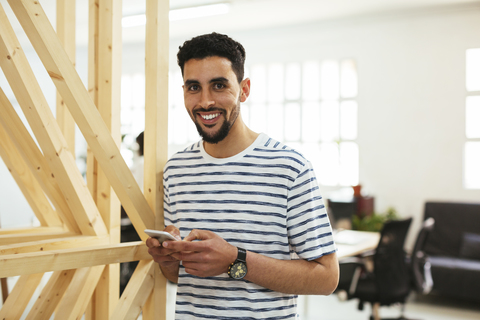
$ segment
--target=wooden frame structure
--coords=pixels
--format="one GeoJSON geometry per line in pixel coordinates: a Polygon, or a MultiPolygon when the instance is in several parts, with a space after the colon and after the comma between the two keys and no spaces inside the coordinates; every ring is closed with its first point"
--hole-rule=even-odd
{"type": "Polygon", "coordinates": [[[146,0],[147,23],[146,27],[145,158],[144,195],[119,152],[120,138],[121,20],[122,13],[121,0],[89,0],[89,54],[88,89],[82,82],[75,69],[75,0],[57,0],[57,24],[55,32],[38,0],[7,0],[57,89],[57,113],[54,117],[42,91],[2,6],[0,4],[0,66],[36,138],[38,146],[21,121],[12,104],[0,87],[0,155],[12,174],[40,223],[40,227],[20,229],[0,229],[0,278],[20,276],[0,311],[0,319],[18,319],[26,314],[26,319],[50,319],[54,313],[56,319],[79,319],[85,314],[86,319],[136,319],[142,311],[143,320],[165,319],[166,280],[148,254],[144,241],[148,237],[142,232],[146,228],[163,228],[163,196],[162,171],[167,159],[168,31],[169,0],[146,0]],[[88,143],[87,182],[81,175],[74,158],[75,123],[88,143]],[[122,204],[138,234],[143,241],[120,243],[120,203],[122,204]],[[121,297],[119,297],[119,263],[138,260],[139,264],[121,297]],[[38,297],[32,297],[44,274],[53,271],[38,297]],[[25,310],[30,300],[35,301],[32,309],[25,310]]]}

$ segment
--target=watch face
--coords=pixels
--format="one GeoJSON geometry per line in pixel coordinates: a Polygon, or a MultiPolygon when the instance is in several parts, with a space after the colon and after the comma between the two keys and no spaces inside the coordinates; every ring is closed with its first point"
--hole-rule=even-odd
{"type": "Polygon", "coordinates": [[[241,262],[237,262],[233,264],[230,269],[230,276],[235,279],[241,279],[245,276],[247,272],[247,268],[245,263],[241,262]]]}

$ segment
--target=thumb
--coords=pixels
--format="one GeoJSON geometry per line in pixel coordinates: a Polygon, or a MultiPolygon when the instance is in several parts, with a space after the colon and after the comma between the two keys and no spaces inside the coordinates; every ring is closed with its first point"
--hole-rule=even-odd
{"type": "Polygon", "coordinates": [[[203,240],[206,240],[210,238],[208,231],[195,229],[193,230],[192,230],[188,236],[184,238],[184,241],[203,240]]]}

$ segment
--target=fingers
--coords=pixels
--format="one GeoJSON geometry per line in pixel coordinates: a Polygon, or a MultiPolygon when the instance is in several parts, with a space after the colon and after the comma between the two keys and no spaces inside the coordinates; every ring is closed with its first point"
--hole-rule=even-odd
{"type": "Polygon", "coordinates": [[[188,236],[184,239],[185,241],[202,240],[206,240],[211,238],[212,234],[210,231],[203,230],[193,229],[188,236]]]}
{"type": "Polygon", "coordinates": [[[152,248],[161,246],[160,245],[160,242],[156,239],[151,237],[147,239],[146,244],[148,248],[152,248]]]}

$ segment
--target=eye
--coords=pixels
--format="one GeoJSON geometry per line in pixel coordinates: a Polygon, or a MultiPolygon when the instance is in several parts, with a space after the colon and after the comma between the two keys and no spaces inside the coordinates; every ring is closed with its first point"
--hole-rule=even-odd
{"type": "Polygon", "coordinates": [[[188,91],[198,91],[199,89],[199,85],[195,84],[191,84],[193,85],[188,86],[188,91]]]}
{"type": "Polygon", "coordinates": [[[215,88],[213,89],[219,90],[224,89],[226,86],[222,83],[214,83],[213,87],[215,88]]]}

